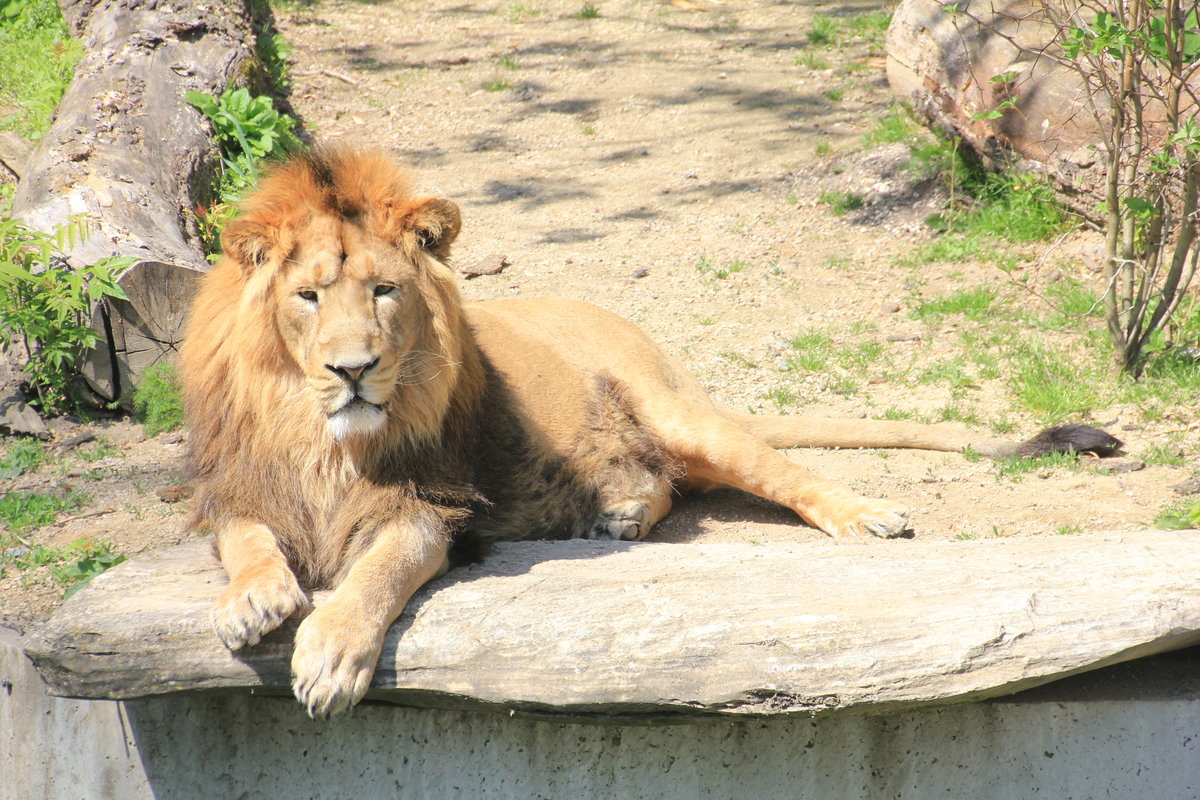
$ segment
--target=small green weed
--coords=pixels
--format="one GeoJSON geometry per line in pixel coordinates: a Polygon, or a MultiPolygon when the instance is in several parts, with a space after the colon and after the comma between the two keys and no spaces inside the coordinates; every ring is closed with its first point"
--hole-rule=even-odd
{"type": "Polygon", "coordinates": [[[727,278],[731,275],[744,270],[748,267],[747,263],[737,260],[718,265],[710,257],[704,256],[696,263],[696,270],[707,279],[717,279],[722,280],[727,278]]]}
{"type": "Polygon", "coordinates": [[[794,355],[788,356],[786,360],[790,368],[814,372],[826,371],[832,352],[832,341],[829,335],[815,330],[802,330],[788,340],[789,345],[796,351],[794,355]]]}
{"type": "Polygon", "coordinates": [[[797,66],[803,66],[814,71],[822,71],[828,69],[830,65],[827,59],[813,52],[807,52],[801,55],[793,57],[793,64],[797,66]]]}
{"type": "Polygon", "coordinates": [[[811,26],[807,34],[808,41],[815,46],[820,46],[833,44],[838,34],[839,26],[835,19],[826,15],[819,15],[814,18],[811,26]]]}
{"type": "Polygon", "coordinates": [[[740,353],[730,350],[719,352],[718,357],[732,364],[745,369],[757,369],[758,365],[740,353]]]}
{"type": "Polygon", "coordinates": [[[881,418],[885,420],[900,421],[913,419],[916,415],[914,411],[901,409],[893,407],[889,407],[883,411],[881,418]]]}
{"type": "Polygon", "coordinates": [[[578,15],[582,19],[589,20],[598,18],[600,15],[599,8],[595,3],[587,2],[582,5],[578,15]]]}
{"type": "Polygon", "coordinates": [[[503,79],[496,79],[498,80],[487,81],[482,83],[481,88],[488,92],[500,92],[511,88],[511,83],[503,79]]]}
{"type": "Polygon", "coordinates": [[[78,455],[83,461],[88,463],[98,461],[106,458],[124,455],[120,449],[105,443],[98,443],[91,448],[86,450],[79,450],[78,455]]]}
{"type": "Polygon", "coordinates": [[[828,100],[835,102],[840,101],[844,95],[844,90],[841,88],[831,88],[822,93],[828,100]]]}
{"type": "Polygon", "coordinates": [[[814,147],[814,155],[818,157],[825,157],[832,153],[832,145],[826,140],[819,140],[814,147]]]}
{"type": "Polygon", "coordinates": [[[511,3],[503,9],[503,15],[506,20],[511,23],[517,23],[537,16],[542,12],[523,3],[511,3]]]}
{"type": "Polygon", "coordinates": [[[1079,524],[1060,524],[1055,526],[1053,533],[1056,535],[1075,535],[1083,532],[1083,525],[1079,524]]]}
{"type": "Polygon", "coordinates": [[[497,60],[497,66],[500,68],[510,70],[515,70],[520,69],[520,66],[516,60],[509,56],[503,56],[497,60]]]}
{"type": "Polygon", "coordinates": [[[183,422],[183,405],[177,380],[172,366],[165,363],[153,365],[145,370],[133,394],[133,405],[135,417],[143,424],[146,437],[152,437],[160,432],[176,430],[183,422]]]}
{"type": "Polygon", "coordinates": [[[823,191],[818,198],[819,202],[829,205],[832,215],[841,216],[850,211],[858,210],[864,206],[864,200],[858,195],[848,192],[823,191]]]}
{"type": "Polygon", "coordinates": [[[29,472],[33,472],[50,460],[41,442],[31,438],[20,438],[11,444],[0,460],[0,480],[8,480],[29,472]]]}
{"type": "Polygon", "coordinates": [[[781,384],[767,391],[766,398],[772,401],[777,411],[781,413],[787,411],[789,407],[793,406],[799,402],[799,398],[791,387],[781,384]]]}

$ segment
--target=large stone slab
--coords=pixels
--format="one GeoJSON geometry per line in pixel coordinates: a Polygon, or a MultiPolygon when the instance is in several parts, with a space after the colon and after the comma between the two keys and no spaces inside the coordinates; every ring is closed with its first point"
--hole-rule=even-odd
{"type": "MultiPolygon", "coordinates": [[[[1077,672],[1200,642],[1200,532],[1145,532],[970,541],[688,545],[648,543],[540,542],[503,545],[482,564],[455,570],[421,590],[389,633],[369,698],[428,707],[481,707],[582,716],[761,715],[871,711],[980,699],[1013,692],[1077,672]]],[[[75,595],[33,638],[27,651],[55,695],[94,698],[129,698],[187,690],[241,688],[286,693],[293,623],[241,654],[229,654],[208,628],[208,607],[226,581],[207,541],[197,541],[121,564],[75,595]]]]}

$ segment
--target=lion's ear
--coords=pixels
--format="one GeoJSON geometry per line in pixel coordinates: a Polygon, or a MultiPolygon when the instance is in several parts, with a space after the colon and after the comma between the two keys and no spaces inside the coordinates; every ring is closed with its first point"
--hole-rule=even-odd
{"type": "Polygon", "coordinates": [[[266,262],[272,243],[268,230],[260,224],[244,219],[235,219],[226,224],[221,233],[222,251],[242,265],[244,269],[253,269],[261,266],[266,262]]]}
{"type": "Polygon", "coordinates": [[[432,198],[421,203],[412,210],[405,220],[405,227],[413,232],[419,247],[443,262],[449,258],[450,248],[461,228],[461,214],[456,204],[449,200],[441,198],[432,198]]]}

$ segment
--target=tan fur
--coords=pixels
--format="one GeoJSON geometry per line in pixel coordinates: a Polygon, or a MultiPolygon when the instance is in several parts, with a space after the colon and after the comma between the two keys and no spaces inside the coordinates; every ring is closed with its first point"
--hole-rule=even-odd
{"type": "Polygon", "coordinates": [[[895,503],[859,497],[844,487],[818,479],[769,447],[807,445],[962,447],[960,438],[922,426],[753,417],[716,409],[697,382],[631,324],[590,304],[555,298],[462,305],[446,260],[459,226],[458,210],[449,201],[414,199],[404,172],[382,154],[340,151],[293,159],[269,175],[222,235],[226,256],[205,279],[191,315],[181,365],[198,502],[194,526],[212,530],[231,582],[213,609],[213,627],[231,650],[250,645],[306,606],[304,588],[334,587],[332,597],[299,625],[293,659],[294,690],[312,715],[328,715],[359,701],[369,684],[384,632],[417,588],[444,567],[452,549],[497,539],[574,536],[641,538],[669,511],[673,491],[733,486],[785,504],[810,523],[835,536],[894,536],[904,531],[908,511],[895,503]]]}

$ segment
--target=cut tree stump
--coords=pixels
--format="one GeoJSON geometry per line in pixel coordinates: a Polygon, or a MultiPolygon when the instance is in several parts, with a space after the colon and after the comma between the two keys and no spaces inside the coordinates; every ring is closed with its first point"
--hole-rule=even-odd
{"type": "MultiPolygon", "coordinates": [[[[420,706],[482,708],[583,717],[669,717],[878,711],[981,699],[1010,693],[1079,672],[1200,642],[1200,532],[1146,532],[969,541],[694,545],[576,541],[503,544],[484,563],[454,570],[421,590],[388,633],[369,699],[420,706]]],[[[32,636],[27,651],[53,693],[61,696],[120,699],[182,691],[240,688],[287,694],[294,620],[253,648],[231,655],[209,628],[209,606],[227,582],[207,539],[125,562],[93,580],[32,636]]]]}
{"type": "Polygon", "coordinates": [[[181,336],[186,310],[197,280],[207,268],[193,212],[198,202],[208,204],[220,159],[208,125],[199,112],[183,100],[187,90],[219,95],[228,85],[245,85],[260,71],[249,9],[241,0],[166,4],[152,0],[63,0],[63,14],[72,35],[80,38],[85,53],[44,137],[28,161],[14,197],[12,216],[39,230],[50,231],[80,215],[87,217],[90,236],[65,255],[76,268],[110,255],[131,256],[136,262],[118,279],[130,302],[105,300],[96,310],[92,324],[101,334],[101,343],[86,356],[83,372],[88,383],[103,402],[122,400],[134,377],[159,360],[172,358],[181,336]]]}

